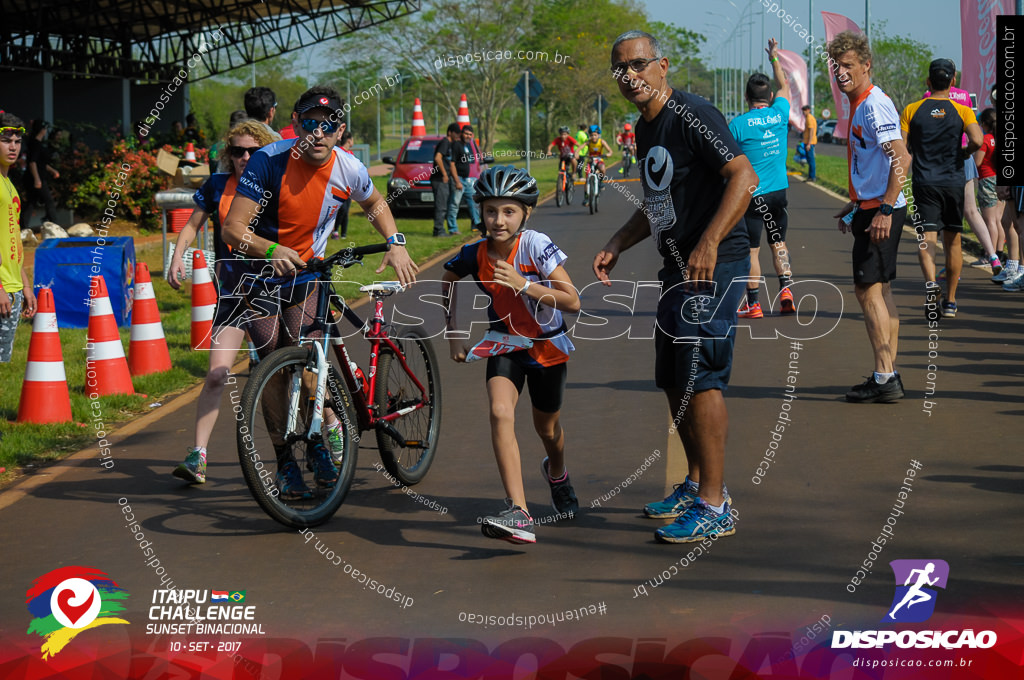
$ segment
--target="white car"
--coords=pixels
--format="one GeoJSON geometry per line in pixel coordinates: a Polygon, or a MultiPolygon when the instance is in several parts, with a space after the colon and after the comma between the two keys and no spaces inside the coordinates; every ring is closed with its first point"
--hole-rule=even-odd
{"type": "Polygon", "coordinates": [[[817,136],[819,143],[824,143],[843,144],[846,140],[836,137],[834,134],[838,121],[833,119],[822,122],[819,127],[817,136]]]}

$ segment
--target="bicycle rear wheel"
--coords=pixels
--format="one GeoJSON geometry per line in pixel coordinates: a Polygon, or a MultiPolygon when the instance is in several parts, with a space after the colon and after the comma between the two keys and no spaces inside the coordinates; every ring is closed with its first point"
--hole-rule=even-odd
{"type": "Polygon", "coordinates": [[[408,328],[395,333],[393,340],[400,349],[410,370],[425,389],[422,393],[404,369],[400,360],[390,347],[382,345],[377,372],[374,399],[378,415],[382,417],[422,403],[422,407],[407,413],[390,422],[393,430],[381,427],[377,428],[377,440],[382,463],[389,473],[406,485],[416,484],[425,477],[436,453],[441,423],[441,388],[438,362],[430,341],[421,328],[408,328]]]}
{"type": "MultiPolygon", "coordinates": [[[[274,351],[253,370],[242,394],[240,402],[241,412],[236,411],[238,452],[245,481],[258,504],[272,518],[285,526],[300,528],[316,526],[328,520],[343,503],[353,479],[356,463],[359,436],[356,413],[350,391],[332,366],[328,366],[328,384],[323,406],[333,410],[340,421],[343,444],[340,462],[336,464],[339,479],[331,486],[319,485],[313,472],[315,461],[310,455],[312,443],[307,436],[313,413],[312,399],[317,376],[306,368],[312,349],[304,347],[289,347],[274,351]],[[297,466],[297,488],[308,487],[308,494],[285,498],[272,471],[293,461],[297,466]],[[294,413],[295,425],[287,434],[289,413],[294,413]]],[[[326,419],[318,438],[326,447],[326,419]]]]}

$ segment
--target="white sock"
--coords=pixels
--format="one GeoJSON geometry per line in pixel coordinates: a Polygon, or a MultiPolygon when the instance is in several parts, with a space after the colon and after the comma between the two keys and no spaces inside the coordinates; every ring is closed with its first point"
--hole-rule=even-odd
{"type": "Polygon", "coordinates": [[[1006,269],[1012,272],[1016,271],[1019,267],[1019,261],[1011,259],[1007,261],[1006,269]]]}
{"type": "Polygon", "coordinates": [[[708,507],[715,511],[716,513],[720,515],[724,513],[725,501],[720,505],[712,505],[708,502],[708,507]]]}
{"type": "Polygon", "coordinates": [[[895,374],[894,372],[884,373],[874,372],[874,378],[876,383],[881,384],[886,384],[895,374]]]}

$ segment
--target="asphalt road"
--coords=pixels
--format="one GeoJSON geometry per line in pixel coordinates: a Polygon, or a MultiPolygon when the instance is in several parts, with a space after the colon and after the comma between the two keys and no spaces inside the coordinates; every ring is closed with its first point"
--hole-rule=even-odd
{"type": "MultiPolygon", "coordinates": [[[[850,237],[839,234],[830,216],[842,202],[796,180],[791,188],[789,242],[794,273],[805,293],[799,318],[771,316],[740,328],[727,404],[731,415],[725,477],[740,518],[736,535],[710,543],[705,554],[686,559],[691,546],[657,544],[652,531],[662,523],[642,518],[642,504],[663,497],[685,474],[685,455],[668,431],[669,409],[653,382],[652,299],[644,292],[634,313],[593,285],[583,291],[586,327],[577,326],[563,413],[570,474],[582,506],[578,518],[538,526],[536,546],[516,546],[482,537],[476,518],[500,508],[503,494],[491,449],[482,364],[455,365],[441,343],[444,419],[439,453],[430,474],[414,490],[448,510],[442,515],[394,488],[372,467],[378,456],[367,436],[350,496],[333,520],[315,530],[314,542],[267,519],[252,500],[239,473],[231,414],[225,408],[210,447],[209,483],[191,488],[169,475],[193,437],[194,403],[172,404],[114,447],[114,468],[101,468],[95,449],[39,471],[0,496],[3,549],[0,588],[0,676],[38,666],[38,639],[26,635],[25,591],[39,575],[65,565],[91,565],[108,572],[129,594],[124,615],[131,626],[108,626],[82,634],[120,649],[130,634],[136,652],[163,657],[175,641],[244,639],[247,659],[258,659],[264,643],[276,653],[262,660],[276,673],[338,647],[374,639],[375,663],[428,668],[448,651],[470,666],[469,652],[523,643],[545,658],[582,640],[574,653],[589,660],[602,653],[638,658],[655,647],[699,638],[718,651],[703,659],[693,677],[726,677],[742,653],[763,642],[788,646],[824,616],[832,627],[876,627],[893,597],[892,559],[937,558],[949,562],[950,580],[930,625],[1002,629],[1024,599],[1021,547],[1024,468],[1013,444],[1024,408],[1023,298],[997,289],[980,270],[964,269],[958,319],[943,322],[930,358],[913,238],[905,235],[894,289],[902,320],[899,362],[908,397],[895,405],[846,404],[842,394],[871,370],[871,355],[850,279],[850,237]],[[166,572],[179,588],[246,590],[265,637],[154,635],[144,629],[160,579],[126,527],[122,505],[129,504],[166,572]],[[365,588],[316,550],[317,542],[402,597],[398,602],[365,588]],[[889,518],[914,461],[919,465],[888,544],[877,555],[871,545],[889,518]],[[557,623],[477,624],[476,616],[548,616],[557,623]],[[783,432],[759,485],[753,482],[783,412],[783,432]],[[414,638],[461,640],[453,648],[410,645],[414,638]],[[869,553],[875,555],[870,571],[850,593],[851,580],[869,553]],[[796,383],[796,400],[784,411],[783,386],[796,383]],[[579,621],[554,614],[584,608],[579,621]]],[[[547,233],[569,254],[567,270],[580,290],[592,283],[591,258],[633,210],[622,193],[606,186],[599,215],[547,202],[537,210],[530,226],[547,233]]],[[[535,518],[553,515],[539,467],[543,453],[521,403],[518,428],[528,499],[535,518]]],[[[624,255],[614,273],[619,280],[655,281],[660,259],[648,240],[624,255]]],[[[171,656],[183,667],[232,663],[223,653],[182,651],[171,656]]],[[[398,672],[363,670],[363,677],[407,677],[398,672]]],[[[440,279],[440,264],[420,272],[422,280],[440,279]]],[[[765,656],[754,655],[745,666],[756,670],[765,656]]],[[[639,196],[638,181],[617,185],[639,196]]],[[[762,300],[778,293],[772,276],[762,300]]]]}

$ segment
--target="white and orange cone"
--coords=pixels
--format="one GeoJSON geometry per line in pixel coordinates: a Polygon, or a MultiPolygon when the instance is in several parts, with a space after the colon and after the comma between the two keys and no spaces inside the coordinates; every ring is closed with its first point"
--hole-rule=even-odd
{"type": "Polygon", "coordinates": [[[424,136],[427,134],[422,110],[421,101],[419,98],[414,98],[414,108],[412,121],[411,136],[424,136]]]}
{"type": "Polygon", "coordinates": [[[117,394],[131,394],[135,393],[117,326],[103,276],[92,276],[90,288],[90,311],[87,338],[87,363],[86,392],[90,397],[117,394]]]}
{"type": "Polygon", "coordinates": [[[217,300],[217,292],[210,276],[205,257],[200,249],[196,249],[193,253],[191,299],[192,306],[191,313],[191,347],[195,350],[205,350],[210,348],[213,322],[217,300]]]}
{"type": "Polygon", "coordinates": [[[48,288],[42,288],[37,295],[38,309],[34,317],[24,381],[19,404],[17,422],[42,424],[68,422],[73,420],[52,291],[48,288]]]}
{"type": "Polygon", "coordinates": [[[468,109],[467,95],[462,93],[456,121],[460,128],[470,124],[470,119],[468,109]]]}
{"type": "Polygon", "coordinates": [[[135,290],[130,337],[128,365],[132,376],[139,376],[166,371],[172,368],[171,360],[160,317],[148,267],[145,263],[140,262],[136,264],[135,281],[135,290]]]}
{"type": "Polygon", "coordinates": [[[184,154],[184,161],[196,162],[196,155],[194,146],[192,142],[188,142],[185,147],[184,154]]]}

